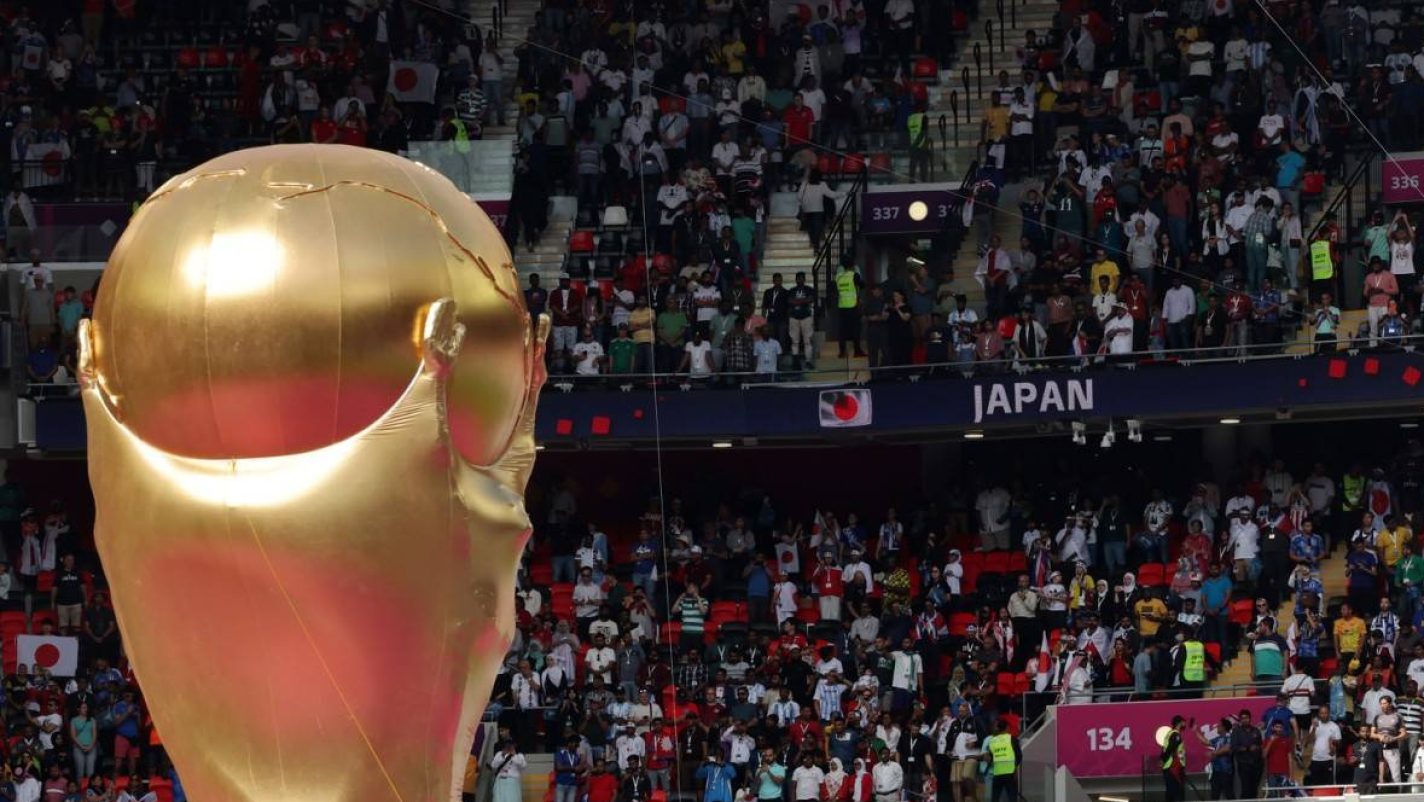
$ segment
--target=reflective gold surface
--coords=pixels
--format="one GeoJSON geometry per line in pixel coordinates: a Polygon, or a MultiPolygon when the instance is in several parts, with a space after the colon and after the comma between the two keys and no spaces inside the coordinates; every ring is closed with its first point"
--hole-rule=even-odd
{"type": "Polygon", "coordinates": [[[121,421],[150,444],[176,454],[207,458],[273,456],[318,448],[351,436],[386,411],[405,388],[419,353],[411,326],[420,308],[443,296],[454,300],[469,338],[451,384],[451,431],[463,455],[477,464],[488,463],[505,448],[529,378],[524,360],[528,325],[511,257],[498,231],[472,201],[430,168],[378,151],[343,146],[288,145],[236,151],[165,183],[138,212],[111,256],[95,311],[96,369],[121,421]]]}
{"type": "Polygon", "coordinates": [[[507,269],[482,269],[469,253],[506,254],[492,227],[467,199],[439,197],[438,179],[410,175],[424,169],[367,150],[328,155],[326,146],[243,151],[197,171],[213,177],[174,181],[138,215],[106,276],[94,321],[81,328],[81,377],[89,436],[90,477],[97,504],[96,537],[112,590],[123,638],[165,745],[197,802],[342,802],[448,800],[458,795],[473,731],[513,629],[514,568],[530,527],[521,498],[534,458],[532,427],[542,372],[542,336],[533,337],[507,269]],[[466,458],[451,436],[459,414],[482,434],[478,462],[466,458]],[[373,251],[350,252],[348,238],[301,233],[319,217],[373,251]],[[423,186],[419,205],[390,194],[396,175],[423,186]],[[303,199],[273,184],[317,172],[303,199]],[[184,192],[225,183],[228,191],[187,202],[184,192]],[[439,208],[454,238],[447,237],[429,210],[439,208]]]}

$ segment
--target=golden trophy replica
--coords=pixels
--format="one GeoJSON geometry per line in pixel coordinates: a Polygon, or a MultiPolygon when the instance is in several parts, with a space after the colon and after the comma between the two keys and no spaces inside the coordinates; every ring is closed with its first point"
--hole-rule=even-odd
{"type": "Polygon", "coordinates": [[[532,432],[548,321],[532,329],[506,246],[490,220],[446,179],[420,165],[378,151],[329,145],[295,145],[236,151],[166,183],[139,209],[108,264],[93,319],[81,331],[81,373],[98,541],[125,644],[164,742],[191,797],[202,802],[419,802],[457,798],[474,732],[513,630],[515,566],[530,529],[522,498],[536,451],[532,432]]]}

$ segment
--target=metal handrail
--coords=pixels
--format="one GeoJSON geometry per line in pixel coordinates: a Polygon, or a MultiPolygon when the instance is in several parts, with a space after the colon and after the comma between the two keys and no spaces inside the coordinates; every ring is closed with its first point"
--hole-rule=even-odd
{"type": "Polygon", "coordinates": [[[821,272],[825,270],[829,282],[832,242],[839,245],[837,259],[843,258],[845,251],[845,227],[847,215],[851,218],[851,240],[853,245],[855,237],[858,233],[858,213],[859,197],[868,183],[868,171],[863,165],[846,194],[845,200],[830,225],[825,230],[811,270],[811,285],[817,298],[821,298],[821,272]]]}
{"type": "MultiPolygon", "coordinates": [[[[854,380],[855,373],[869,373],[872,379],[916,376],[932,372],[938,378],[951,379],[957,376],[968,378],[981,374],[1028,373],[1037,370],[1069,370],[1077,372],[1087,369],[1136,368],[1144,362],[1152,365],[1184,367],[1215,364],[1239,364],[1282,359],[1298,360],[1317,355],[1300,353],[1253,353],[1218,356],[1203,355],[1203,351],[1243,349],[1249,351],[1280,350],[1299,343],[1277,343],[1273,344],[1249,344],[1228,349],[1171,349],[1135,351],[1120,356],[1126,360],[1114,363],[1099,356],[1050,356],[1030,358],[1010,357],[987,361],[934,363],[886,366],[848,370],[847,381],[854,380]]],[[[550,374],[550,382],[566,379],[582,382],[639,382],[657,380],[687,380],[691,374],[664,372],[643,374],[602,374],[591,376],[572,374],[550,374]]],[[[786,386],[765,380],[768,374],[751,372],[719,372],[706,378],[744,378],[743,388],[786,386]]],[[[1414,353],[1424,341],[1424,335],[1407,335],[1400,351],[1414,353]]],[[[783,371],[774,375],[783,377],[801,376],[804,371],[783,371]]],[[[1354,349],[1337,352],[1334,356],[1357,355],[1361,351],[1354,349]]]]}
{"type": "Polygon", "coordinates": [[[1328,205],[1322,210],[1306,238],[1307,242],[1315,240],[1327,222],[1331,220],[1342,204],[1346,205],[1346,224],[1344,233],[1348,235],[1348,229],[1352,223],[1353,189],[1362,177],[1368,174],[1373,159],[1369,154],[1359,159],[1354,168],[1344,179],[1342,186],[1328,205]]]}
{"type": "MultiPolygon", "coordinates": [[[[995,72],[994,62],[995,58],[995,49],[993,45],[994,35],[994,24],[993,20],[986,20],[984,24],[985,38],[988,48],[988,67],[991,74],[995,72]]],[[[979,90],[982,95],[982,82],[979,90]]],[[[1002,24],[999,29],[1002,31],[1002,24]]]]}

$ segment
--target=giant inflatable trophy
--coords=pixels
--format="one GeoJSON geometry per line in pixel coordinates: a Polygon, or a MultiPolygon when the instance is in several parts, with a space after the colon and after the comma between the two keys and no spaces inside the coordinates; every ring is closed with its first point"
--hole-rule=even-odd
{"type": "Polygon", "coordinates": [[[139,209],[108,263],[93,320],[82,332],[80,365],[99,544],[125,643],[160,733],[191,797],[202,802],[421,802],[458,796],[473,733],[513,630],[515,565],[530,528],[522,500],[535,452],[532,432],[547,321],[532,331],[508,251],[491,221],[447,180],[423,166],[375,150],[300,144],[245,150],[216,159],[167,183],[139,209]]]}

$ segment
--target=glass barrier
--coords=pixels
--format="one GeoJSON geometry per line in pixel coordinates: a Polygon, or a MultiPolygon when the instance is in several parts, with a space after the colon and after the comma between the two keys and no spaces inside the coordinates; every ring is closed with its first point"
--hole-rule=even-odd
{"type": "Polygon", "coordinates": [[[411,160],[425,165],[447,177],[463,192],[473,195],[509,197],[513,186],[513,155],[512,142],[505,140],[471,140],[467,141],[414,141],[409,143],[406,155],[411,160]]]}

